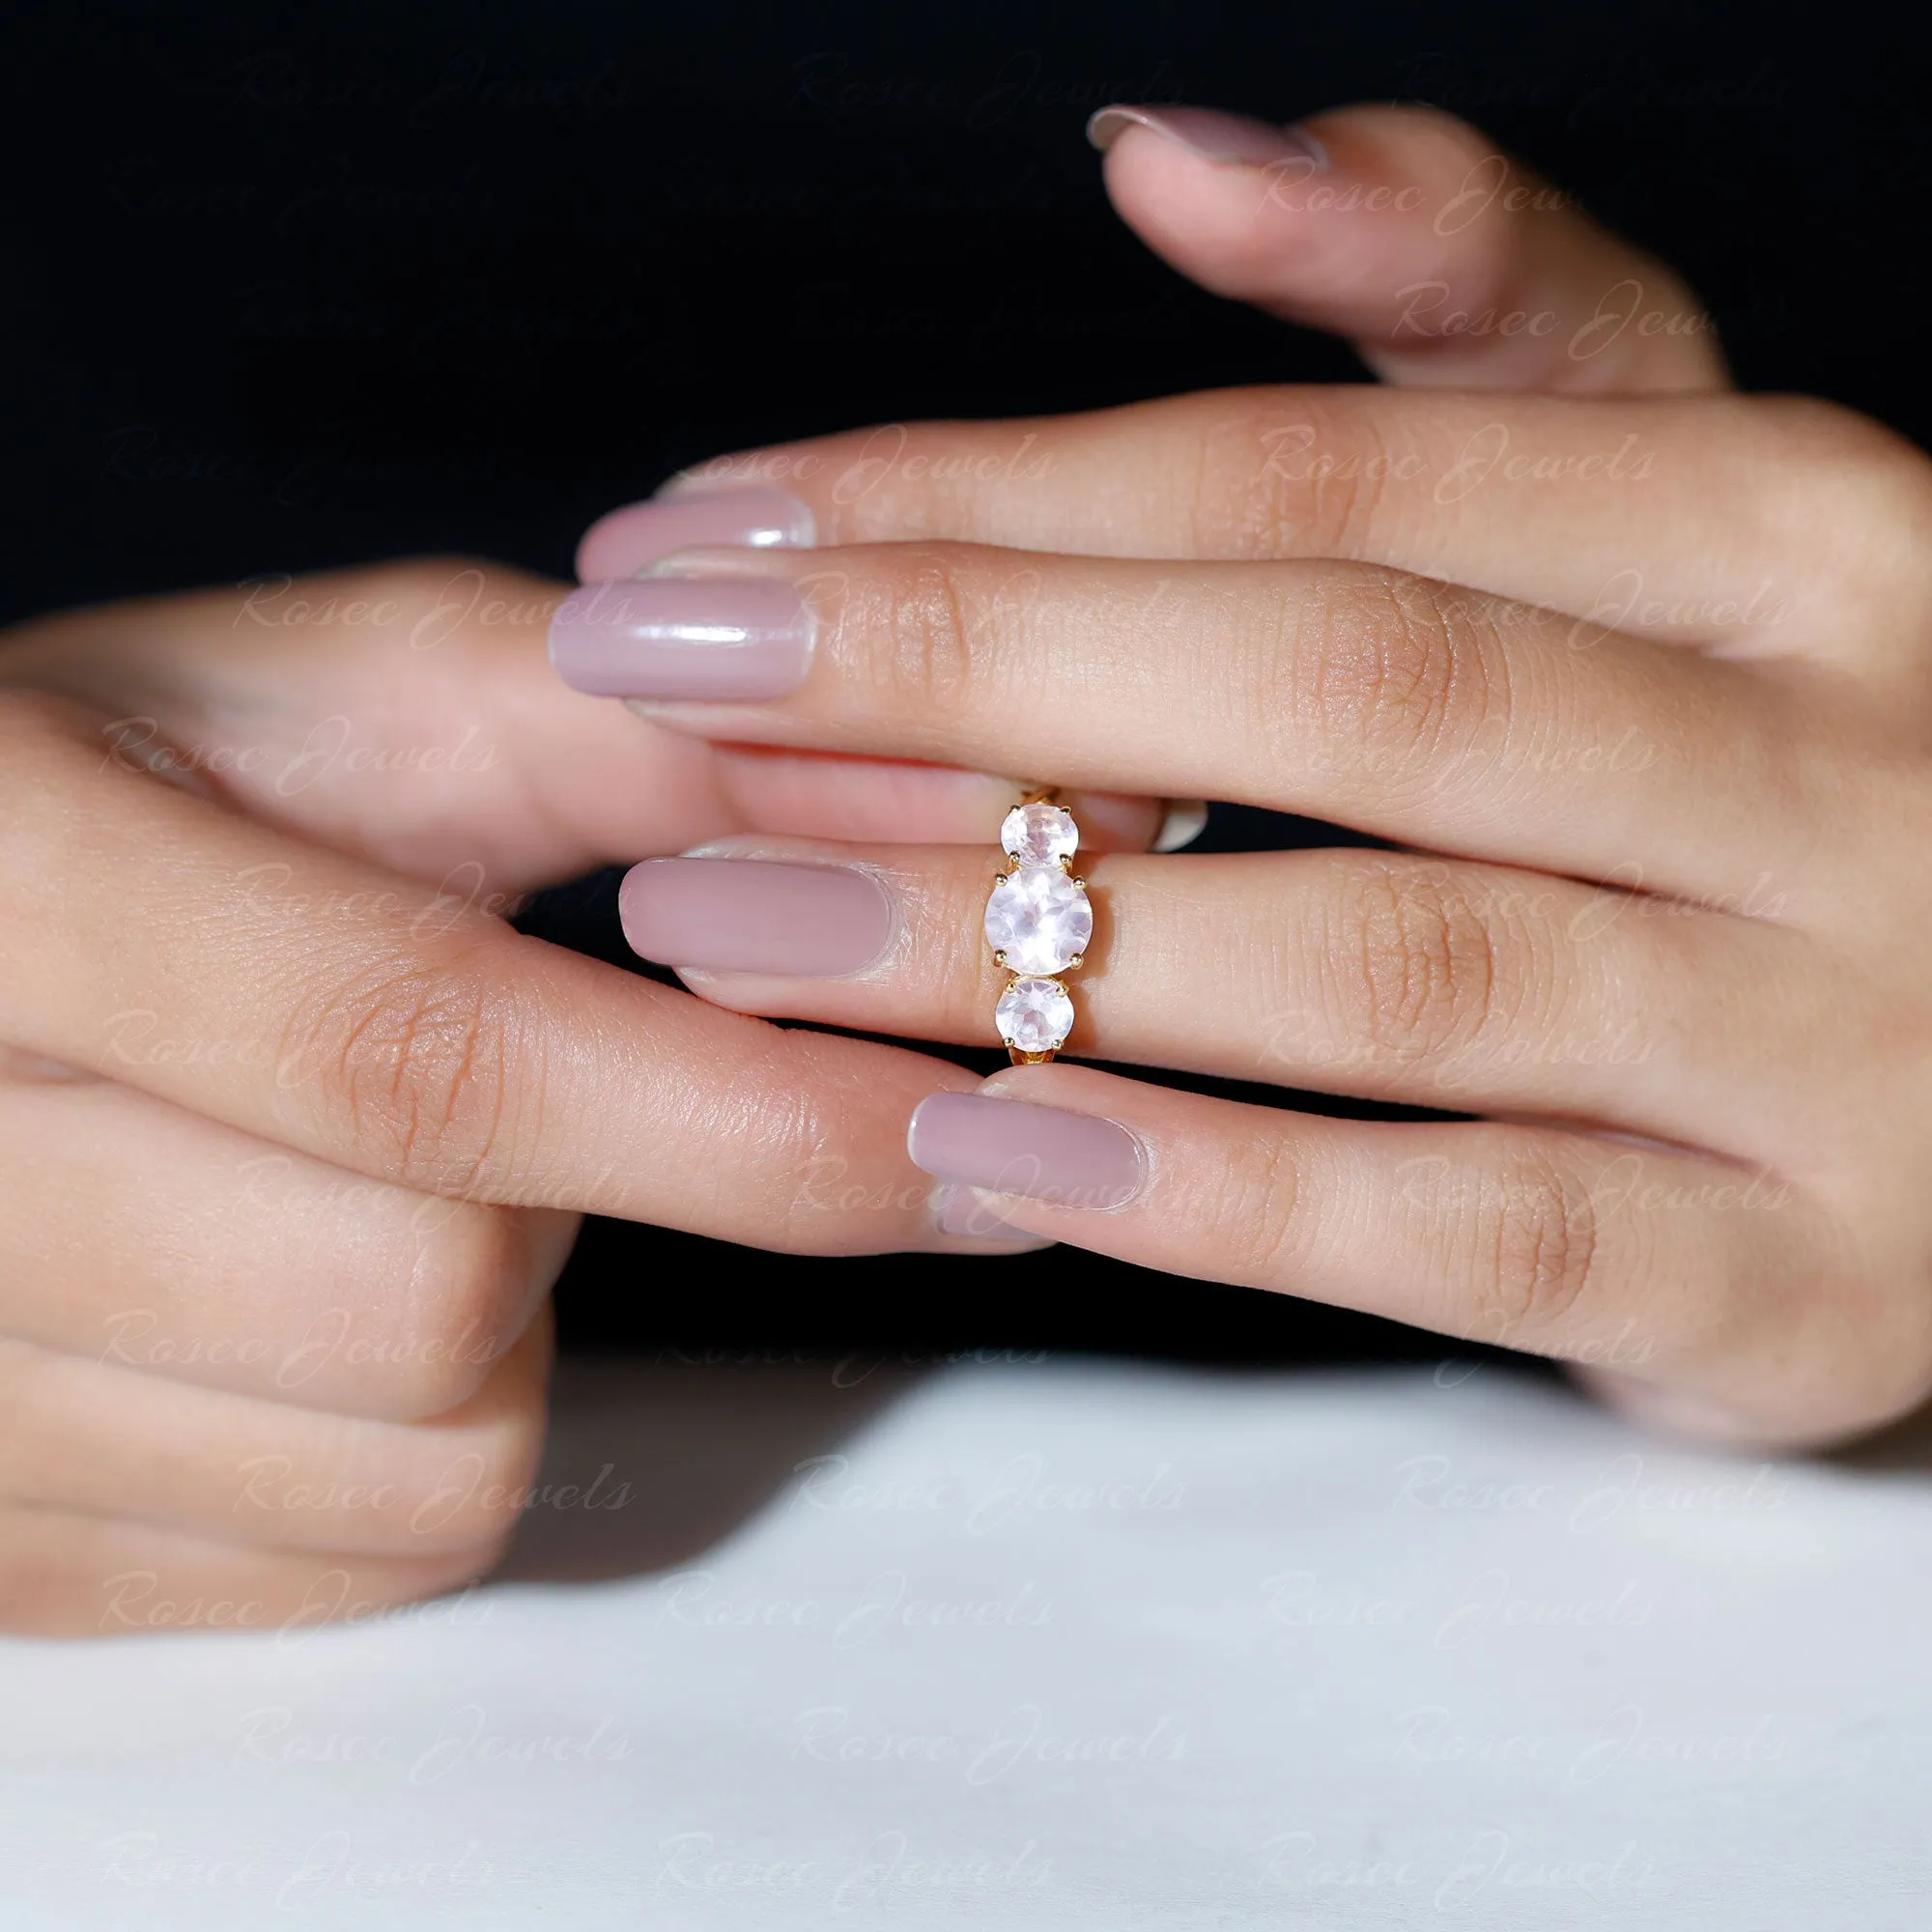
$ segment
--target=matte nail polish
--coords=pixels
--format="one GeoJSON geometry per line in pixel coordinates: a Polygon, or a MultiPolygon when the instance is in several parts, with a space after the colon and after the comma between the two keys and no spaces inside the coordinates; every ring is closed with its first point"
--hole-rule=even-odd
{"type": "Polygon", "coordinates": [[[553,619],[549,643],[551,663],[565,683],[588,695],[670,701],[758,700],[782,696],[802,683],[810,659],[815,628],[810,609],[791,585],[772,578],[661,578],[586,583],[563,599],[553,619]]]}
{"type": "Polygon", "coordinates": [[[690,490],[615,509],[591,526],[580,542],[576,566],[581,582],[589,582],[633,577],[660,558],[681,549],[725,546],[763,548],[810,547],[816,536],[810,506],[787,493],[765,485],[732,489],[690,490]]]}
{"type": "Polygon", "coordinates": [[[944,1180],[1036,1199],[1057,1206],[1105,1211],[1124,1206],[1140,1192],[1144,1179],[1140,1146],[1124,1127],[1099,1117],[978,1094],[942,1093],[929,1095],[915,1111],[908,1131],[908,1151],[915,1165],[944,1180]]]}
{"type": "Polygon", "coordinates": [[[1199,158],[1218,164],[1259,167],[1290,160],[1309,161],[1318,172],[1327,166],[1327,156],[1318,142],[1298,128],[1278,126],[1218,110],[1184,106],[1144,106],[1114,104],[1098,110],[1088,122],[1087,136],[1094,147],[1104,152],[1130,127],[1142,127],[1177,144],[1199,158]]]}
{"type": "Polygon", "coordinates": [[[631,869],[620,888],[619,910],[626,940],[640,956],[679,968],[820,978],[860,972],[883,954],[893,935],[894,911],[883,885],[870,873],[853,867],[798,865],[735,858],[685,857],[647,861],[631,869]]]}

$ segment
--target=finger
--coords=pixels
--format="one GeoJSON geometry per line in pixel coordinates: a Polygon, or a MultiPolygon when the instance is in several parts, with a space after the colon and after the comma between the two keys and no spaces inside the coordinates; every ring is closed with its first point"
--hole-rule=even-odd
{"type": "Polygon", "coordinates": [[[487,1574],[501,1553],[498,1547],[425,1557],[363,1556],[255,1548],[129,1520],[26,1506],[0,1507],[0,1632],[40,1636],[123,1635],[194,1631],[272,1633],[286,1644],[326,1621],[364,1621],[396,1605],[458,1590],[487,1574]]]}
{"type": "MultiPolygon", "coordinates": [[[[861,839],[887,826],[903,837],[915,826],[928,827],[920,843],[978,843],[987,823],[993,823],[1037,787],[1032,781],[1008,780],[934,764],[725,743],[712,745],[715,778],[735,823],[838,839],[861,839]]],[[[1190,801],[1164,801],[1083,787],[1067,799],[1094,829],[1094,850],[1172,850],[1198,835],[1206,820],[1206,807],[1190,801]]]]}
{"type": "Polygon", "coordinates": [[[26,1505],[142,1521],[225,1543],[412,1558],[474,1553],[499,1545],[512,1527],[541,1446],[551,1325],[546,1320],[529,1328],[466,1403],[416,1426],[323,1414],[247,1396],[211,1391],[9,1341],[0,1343],[0,1505],[26,1505]]]}
{"type": "Polygon", "coordinates": [[[577,1217],[544,1208],[499,1209],[415,1193],[281,1148],[112,1081],[0,1088],[0,1169],[11,1180],[0,1200],[0,1249],[10,1260],[0,1290],[0,1332],[95,1366],[346,1414],[408,1418],[440,1413],[468,1400],[527,1327],[569,1252],[577,1217]]]}
{"type": "Polygon", "coordinates": [[[1701,1156],[1520,1124],[1353,1122],[1320,1119],[1152,1088],[1083,1067],[1018,1067],[995,1076],[979,1096],[941,1095],[921,1110],[910,1134],[916,1157],[936,1177],[991,1191],[1009,1222],[1153,1269],[1305,1295],[1464,1338],[1628,1370],[1661,1385],[1693,1391],[1750,1419],[1761,1436],[1793,1441],[1828,1438],[1916,1404],[1925,1381],[1927,1344],[1877,1296],[1840,1288],[1841,1236],[1788,1180],[1701,1156]]]}
{"type": "Polygon", "coordinates": [[[1788,894],[1833,886],[1830,835],[1849,809],[1834,731],[1844,732],[1843,700],[1648,640],[1602,635],[1546,611],[1498,604],[1432,581],[1333,562],[1173,565],[1021,554],[964,546],[897,544],[817,557],[688,552],[682,576],[583,592],[559,611],[554,653],[566,670],[580,654],[618,663],[655,715],[696,733],[976,763],[989,747],[1073,784],[1112,779],[1155,795],[1213,797],[1288,810],[1455,855],[1529,866],[1695,897],[1743,892],[1763,873],[1788,894]],[[743,696],[736,666],[707,661],[701,640],[667,654],[664,632],[694,641],[751,625],[783,589],[804,641],[771,655],[758,696],[743,696]],[[722,702],[695,701],[708,676],[722,702]]]}
{"type": "Polygon", "coordinates": [[[1469,125],[1433,108],[1369,105],[1328,112],[1290,129],[1199,108],[1116,106],[1099,110],[1089,136],[1105,154],[1106,185],[1120,214],[1166,261],[1201,285],[1297,323],[1343,334],[1385,380],[1406,384],[1600,394],[1690,391],[1722,387],[1727,378],[1710,319],[1674,272],[1596,225],[1572,199],[1527,171],[1469,125]]]}
{"type": "MultiPolygon", "coordinates": [[[[1096,923],[1072,986],[1075,1022],[1067,1053],[1456,1111],[1579,1118],[1766,1162],[1780,1158],[1768,1123],[1788,1117],[1794,1067],[1813,1062],[1786,1016],[1822,1009],[1821,964],[1808,935],[1552,877],[1406,854],[1322,849],[1167,859],[1131,855],[1077,860],[1096,923]],[[1776,1017],[1784,1052],[1768,1057],[1762,1043],[1776,1017]]],[[[739,1010],[982,1046],[1001,1043],[995,1011],[1012,975],[996,963],[981,928],[994,870],[988,856],[951,848],[821,846],[799,841],[732,840],[634,868],[622,892],[626,936],[642,955],[675,966],[703,996],[739,1010]],[[835,974],[800,975],[798,935],[856,867],[889,895],[893,940],[878,956],[835,974]]]]}
{"type": "Polygon", "coordinates": [[[902,1121],[926,1091],[970,1083],[963,1070],[895,1048],[768,1027],[531,938],[398,877],[303,847],[213,804],[93,758],[80,722],[50,700],[14,694],[0,700],[0,1037],[24,1049],[87,1067],[280,1145],[418,1192],[480,1203],[606,1212],[764,1246],[831,1254],[958,1245],[935,1230],[929,1188],[903,1154],[902,1121]],[[50,920],[42,880],[86,881],[50,920]]]}
{"type": "Polygon", "coordinates": [[[1094,556],[1244,559],[1325,557],[1387,566],[1574,615],[1591,625],[1756,658],[1806,656],[1868,670],[1898,658],[1896,611],[1932,601],[1924,568],[1891,541],[1899,504],[1932,516],[1921,457],[1891,432],[1836,408],[1800,399],[1713,397],[1621,401],[1434,394],[1425,401],[1375,387],[1286,386],[1201,393],[1081,415],[989,423],[897,424],[714,460],[672,481],[667,510],[692,491],[724,492],[769,476],[810,500],[827,546],[939,540],[1094,556]],[[1826,553],[1807,539],[1824,519],[1841,533],[1826,553]]]}
{"type": "MultiPolygon", "coordinates": [[[[563,586],[513,570],[444,557],[304,579],[270,578],[225,588],[61,614],[11,632],[0,645],[0,680],[58,691],[99,709],[98,753],[130,768],[185,777],[269,822],[328,846],[480,897],[508,894],[725,832],[763,827],[837,838],[861,836],[885,813],[935,843],[966,837],[1019,796],[1024,777],[716,749],[662,732],[640,718],[558,685],[543,656],[548,620],[563,586]]],[[[1160,820],[1151,801],[1094,800],[1095,825],[1126,846],[1146,845],[1160,820]]]]}
{"type": "Polygon", "coordinates": [[[1766,1433],[1760,1419],[1732,1410],[1699,1393],[1653,1383],[1619,1369],[1577,1364],[1571,1369],[1573,1378],[1596,1401],[1622,1413],[1639,1426],[1733,1450],[1747,1449],[1763,1444],[1766,1433]]]}

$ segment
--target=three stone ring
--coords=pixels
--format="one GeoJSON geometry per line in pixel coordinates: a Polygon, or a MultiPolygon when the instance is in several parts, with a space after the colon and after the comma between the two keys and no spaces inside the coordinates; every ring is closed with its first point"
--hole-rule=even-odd
{"type": "Polygon", "coordinates": [[[1012,864],[997,877],[984,914],[984,932],[997,963],[1012,976],[996,1008],[995,1022],[1015,1065],[1051,1062],[1073,1027],[1073,1001],[1061,976],[1081,966],[1093,932],[1093,909],[1084,881],[1072,873],[1071,862],[1080,838],[1072,815],[1057,803],[1054,788],[1036,790],[1008,813],[1001,828],[1001,845],[1012,864]]]}

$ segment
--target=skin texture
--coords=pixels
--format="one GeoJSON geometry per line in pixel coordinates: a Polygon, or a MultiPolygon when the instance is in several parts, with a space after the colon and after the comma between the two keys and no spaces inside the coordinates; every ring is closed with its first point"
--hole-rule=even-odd
{"type": "MultiPolygon", "coordinates": [[[[1051,1237],[1347,1300],[1578,1354],[1578,1311],[1626,1320],[1625,1274],[1541,1260],[1583,1251],[1538,1236],[1562,1173],[1490,1125],[1459,1154],[1461,1184],[1389,1212],[1390,1157],[1291,1115],[1249,1123],[1077,1067],[1032,1069],[991,1083],[1122,1119],[1151,1151],[1151,1191],[1099,1229],[1034,1200],[977,1220],[908,1159],[905,1124],[923,1098],[974,1081],[923,1054],[773,1027],[519,937],[502,918],[520,892],[604,864],[734,839],[814,851],[890,824],[907,848],[880,852],[928,964],[867,985],[873,1019],[948,1037],[986,1037],[947,843],[982,847],[1025,773],[971,702],[991,631],[931,626],[929,593],[1039,551],[1045,614],[1089,592],[1052,553],[1182,561],[1174,588],[1241,611],[1264,581],[1196,572],[1318,568],[1356,628],[1330,713],[1299,711],[1232,777],[1219,716],[1185,713],[1187,757],[1131,740],[1119,706],[1084,740],[1037,623],[1001,639],[1000,670],[1052,699],[1056,727],[1027,749],[1074,792],[1091,855],[1146,846],[1163,795],[1249,795],[1368,811],[1462,864],[1574,866],[1498,842],[1541,791],[1483,817],[1480,783],[1463,785],[1458,839],[1430,838],[1419,749],[1462,691],[1381,641],[1428,639],[1429,579],[1552,607],[1641,554],[1651,592],[1548,712],[1551,744],[1612,693],[1659,733],[1689,705],[1683,759],[1776,743],[1779,773],[1722,771],[1749,801],[1713,880],[1824,801],[1814,851],[1776,846],[1777,888],[1812,923],[1656,922],[1684,954],[1764,993],[1756,1027],[1799,1032],[1764,1109],[1805,1123],[1815,1166],[1783,1243],[1709,1213],[1671,1251],[1676,1268],[1764,1267],[1760,1340],[1809,1349],[1804,1312],[1838,1298],[1840,1339],[1881,1306],[1900,1343],[1886,1378],[1828,1349],[1756,1408],[1795,1435],[1856,1425],[1902,1403],[1920,1360],[1904,1293],[1923,1270],[1895,1200],[1920,1117],[1890,1086],[1871,1090],[1862,1140],[1833,1113],[1879,1061],[1901,1091],[1916,1066],[1916,1011],[1897,985],[1917,903],[1903,861],[1862,915],[1871,956],[1832,953],[1843,1037],[1803,1037],[1829,899],[1860,896],[1842,853],[1903,843],[1911,791],[1860,792],[1880,684],[1915,696],[1912,460],[1873,430],[1820,411],[1713,403],[1688,445],[1706,468],[1673,497],[1578,473],[1575,489],[1471,487],[1451,504],[1375,480],[1373,457],[1404,440],[1457,449],[1483,399],[1301,391],[1284,405],[1189,399],[1048,427],[1054,475],[919,469],[908,450],[1011,456],[1014,426],[945,426],[851,438],[708,465],[697,489],[767,480],[806,499],[852,596],[813,674],[884,665],[873,696],[819,682],[794,705],[653,721],[560,688],[543,659],[557,585],[461,558],[427,559],[60,614],[0,637],[0,1629],[63,1634],[308,1624],[458,1586],[491,1567],[542,1437],[547,1293],[584,1210],[655,1220],[781,1251],[990,1250],[1051,1237]],[[1760,536],[1792,604],[1763,668],[1758,684],[1671,683],[1715,674],[1694,600],[1748,594],[1760,536]],[[1723,499],[1781,449],[1846,500],[1822,518],[1797,483],[1746,517],[1723,499]],[[1862,1190],[1880,1233],[1816,1261],[1862,1190]],[[867,624],[899,611],[917,620],[895,659],[867,624]],[[1523,1207],[1485,1194],[1492,1172],[1529,1177],[1523,1207]],[[1460,1273],[1410,1264],[1450,1239],[1460,1273]],[[1379,1215],[1390,1246],[1350,1245],[1379,1215]]],[[[1644,331],[1643,314],[1696,314],[1678,283],[1561,206],[1510,205],[1517,179],[1479,134],[1435,116],[1377,108],[1320,118],[1335,196],[1319,208],[1290,181],[1210,167],[1145,127],[1122,133],[1103,162],[1121,214],[1183,271],[1224,293],[1349,335],[1387,380],[1430,387],[1630,397],[1712,390],[1722,374],[1708,333],[1644,331]],[[1613,331],[1602,305],[1634,280],[1642,300],[1613,331]]],[[[1305,866],[1252,887],[1291,915],[1413,934],[1361,952],[1387,964],[1326,1013],[1361,1092],[1445,1068],[1460,1092],[1533,1111],[1468,1017],[1467,920],[1433,922],[1305,866]]],[[[1154,1035],[1164,1003],[1125,951],[1158,942],[1167,885],[1122,863],[1117,963],[1091,976],[1080,1042],[1169,1064],[1219,1064],[1230,1038],[1154,1035]]],[[[1510,401],[1508,456],[1548,457],[1622,433],[1613,413],[1581,433],[1526,393],[1510,401]]],[[[1704,847],[1629,799],[1627,846],[1690,876],[1704,847]]],[[[828,983],[703,988],[748,1009],[830,1012],[828,983]]],[[[1690,1342],[1635,1389],[1695,1425],[1690,1342]]],[[[1235,989],[1263,962],[1299,998],[1293,948],[1258,945],[1216,965],[1235,989]]],[[[1716,1040],[1675,1079],[1739,1089],[1751,1069],[1716,1040]]],[[[1515,616],[1463,658],[1559,643],[1515,616]]],[[[1912,773],[1914,712],[1890,705],[1886,773],[1912,773]]],[[[1129,623],[1134,650],[1080,668],[1137,677],[1159,654],[1129,623]]],[[[1574,787],[1561,827],[1589,828],[1605,799],[1574,787]]],[[[1713,763],[1675,813],[1720,804],[1713,763]]],[[[1690,1293],[1661,1272],[1645,1308],[1690,1293]]],[[[599,569],[648,565],[607,545],[599,569]]]]}
{"type": "MultiPolygon", "coordinates": [[[[1427,116],[1374,109],[1313,123],[1341,181],[1428,185],[1418,210],[1284,208],[1266,170],[1213,162],[1131,123],[1106,154],[1116,205],[1154,245],[1209,286],[1355,335],[1378,370],[1430,391],[1260,388],[1027,423],[897,426],[720,460],[697,476],[790,482],[818,521],[815,557],[692,552],[658,570],[787,577],[817,603],[817,650],[798,689],[770,702],[645,705],[661,724],[735,741],[976,763],[992,749],[1071,782],[1243,800],[1376,832],[1397,850],[1082,859],[1100,914],[1068,1051],[1472,1113],[1468,1123],[1360,1123],[1204,1099],[1066,1064],[1003,1070],[984,1093],[1116,1122],[1139,1150],[1136,1191],[1096,1208],[1055,1187],[1046,1127],[1027,1126],[1024,1185],[985,1198],[1009,1225],[1172,1271],[1303,1294],[1568,1360],[1605,1396],[1670,1428],[1727,1441],[1805,1445],[1860,1433],[1918,1406],[1932,1388],[1932,1221],[1920,1179],[1930,1158],[1927,815],[1932,807],[1932,465],[1883,428],[1815,401],[1727,395],[1712,339],[1678,284],[1562,206],[1492,210],[1445,237],[1428,211],[1457,209],[1481,138],[1427,116]],[[1550,328],[1411,341],[1402,290],[1434,274],[1469,306],[1527,304],[1550,328]],[[1635,319],[1612,334],[1595,320],[1633,282],[1635,319]]],[[[863,866],[895,897],[903,944],[864,974],[817,980],[685,968],[693,987],[736,1009],[988,1042],[998,976],[977,934],[986,867],[917,846],[736,838],[707,854],[863,866]]]]}
{"type": "Polygon", "coordinates": [[[518,892],[611,858],[764,825],[826,824],[887,790],[936,838],[954,837],[1017,796],[1012,783],[836,760],[717,753],[557,687],[543,660],[543,628],[560,586],[459,561],[434,560],[63,614],[0,640],[0,1628],[57,1634],[304,1624],[454,1587],[489,1570],[513,1523],[543,1437],[549,1290],[586,1210],[659,1222],[772,1249],[827,1254],[988,1246],[939,1225],[947,1196],[907,1158],[903,1121],[922,1097],[971,1076],[910,1051],[775,1029],[516,933],[503,918],[518,892]]]}

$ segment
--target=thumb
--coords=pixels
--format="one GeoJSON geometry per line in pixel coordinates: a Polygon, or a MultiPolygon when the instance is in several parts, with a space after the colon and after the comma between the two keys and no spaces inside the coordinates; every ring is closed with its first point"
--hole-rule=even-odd
{"type": "Polygon", "coordinates": [[[1728,379],[1710,321],[1677,275],[1593,222],[1572,199],[1509,159],[1472,127],[1432,108],[1371,106],[1336,110],[1291,128],[1201,108],[1111,106],[1093,116],[1088,136],[1105,155],[1105,183],[1119,213],[1163,259],[1203,286],[1292,321],[1345,335],[1382,379],[1404,384],[1580,394],[1689,392],[1727,387],[1728,379]]]}

